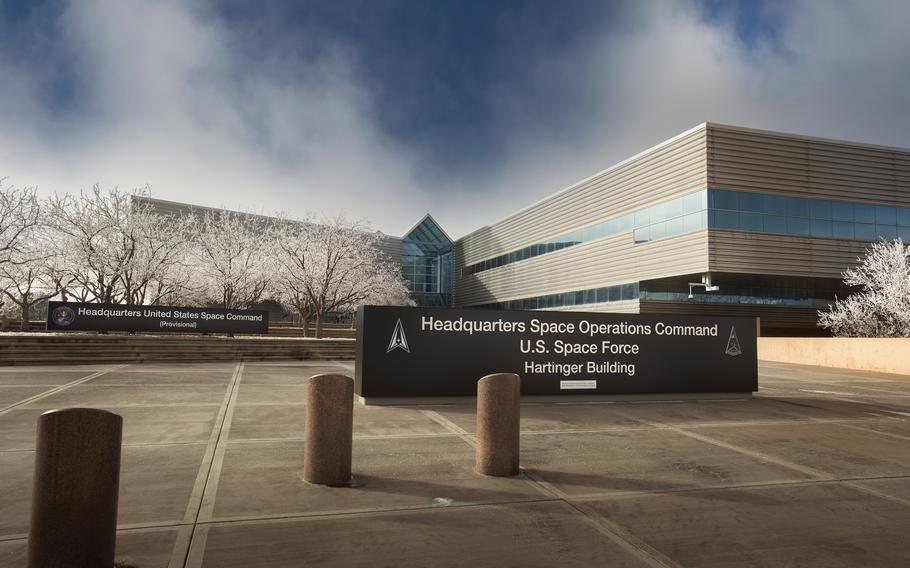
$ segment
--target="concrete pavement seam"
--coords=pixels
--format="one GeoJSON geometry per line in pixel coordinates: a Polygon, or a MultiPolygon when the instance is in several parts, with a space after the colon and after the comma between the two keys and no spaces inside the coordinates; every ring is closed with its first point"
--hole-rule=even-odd
{"type": "Polygon", "coordinates": [[[803,466],[799,464],[761,452],[752,450],[733,444],[719,440],[697,433],[684,430],[680,428],[670,428],[676,433],[710,444],[723,448],[728,449],[758,460],[773,464],[802,473],[819,480],[832,480],[837,479],[837,476],[807,466],[803,466]]]}
{"type": "Polygon", "coordinates": [[[115,365],[103,370],[97,371],[91,374],[32,396],[8,406],[0,410],[0,415],[4,414],[9,411],[20,406],[31,403],[65,390],[84,383],[110,372],[128,366],[125,364],[115,365]]]}
{"type": "Polygon", "coordinates": [[[441,425],[448,430],[456,435],[468,444],[471,448],[477,448],[477,443],[475,437],[459,426],[435,411],[431,410],[421,410],[421,412],[435,422],[441,425]]]}
{"type": "Polygon", "coordinates": [[[265,516],[257,515],[215,518],[207,521],[200,521],[198,525],[219,526],[228,524],[245,523],[256,524],[294,520],[300,520],[373,516],[389,513],[453,510],[493,506],[505,506],[517,504],[548,503],[562,500],[549,495],[549,497],[501,501],[493,501],[442,506],[438,505],[425,505],[403,506],[388,508],[375,508],[359,510],[347,510],[312,512],[297,512],[281,513],[265,516]]]}
{"type": "Polygon", "coordinates": [[[880,431],[850,423],[838,423],[837,425],[847,428],[870,433],[890,438],[906,441],[910,441],[910,436],[890,432],[880,431]]]}
{"type": "Polygon", "coordinates": [[[907,499],[900,497],[875,489],[863,485],[859,482],[851,481],[843,481],[843,485],[859,491],[906,507],[910,507],[910,499],[907,499]]]}
{"type": "Polygon", "coordinates": [[[591,510],[583,504],[570,501],[563,501],[602,534],[648,565],[654,568],[682,568],[684,567],[636,536],[625,527],[591,510]]]}
{"type": "Polygon", "coordinates": [[[211,519],[215,503],[217,491],[219,486],[222,466],[227,447],[229,434],[243,373],[243,364],[241,362],[234,382],[216,443],[214,456],[205,486],[200,510],[196,521],[207,520],[211,519]]]}
{"type": "Polygon", "coordinates": [[[760,461],[770,463],[802,473],[816,479],[823,480],[836,480],[837,476],[807,466],[803,466],[799,464],[761,452],[752,450],[733,444],[716,439],[699,433],[688,431],[682,428],[655,421],[645,421],[657,427],[663,427],[678,434],[739,453],[760,461]]]}
{"type": "Polygon", "coordinates": [[[168,568],[183,568],[188,560],[192,543],[196,534],[195,528],[199,518],[208,482],[212,469],[218,444],[221,438],[222,430],[227,413],[228,407],[233,397],[244,364],[240,361],[236,365],[230,381],[227,386],[225,395],[220,406],[194,483],[184,516],[184,521],[191,523],[190,536],[184,541],[179,539],[175,542],[168,568]]]}

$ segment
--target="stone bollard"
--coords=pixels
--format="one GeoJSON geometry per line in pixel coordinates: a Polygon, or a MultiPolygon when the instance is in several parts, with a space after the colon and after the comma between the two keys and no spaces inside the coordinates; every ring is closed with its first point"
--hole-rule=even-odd
{"type": "Polygon", "coordinates": [[[71,408],[45,412],[38,418],[37,441],[27,567],[32,568],[95,567],[110,567],[114,565],[118,503],[122,426],[122,416],[103,410],[87,408],[71,408]]]}
{"type": "Polygon", "coordinates": [[[477,443],[475,471],[484,475],[499,476],[513,476],[519,474],[520,420],[520,380],[517,374],[509,373],[500,373],[486,376],[478,381],[477,390],[477,443]]]}
{"type": "Polygon", "coordinates": [[[342,375],[330,374],[312,376],[308,381],[305,432],[304,479],[312,483],[333,486],[344,486],[350,483],[352,472],[353,398],[354,383],[352,378],[342,375]]]}

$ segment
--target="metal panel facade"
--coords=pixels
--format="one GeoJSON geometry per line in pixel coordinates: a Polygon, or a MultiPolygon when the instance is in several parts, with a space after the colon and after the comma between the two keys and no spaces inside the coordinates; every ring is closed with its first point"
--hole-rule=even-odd
{"type": "Polygon", "coordinates": [[[757,274],[770,274],[840,279],[842,273],[846,268],[856,265],[870,243],[832,239],[718,230],[711,229],[709,241],[709,270],[716,272],[757,274]]]}
{"type": "Polygon", "coordinates": [[[646,204],[667,199],[704,188],[706,183],[706,148],[705,129],[702,125],[601,173],[585,180],[500,222],[469,234],[455,243],[455,304],[459,306],[482,304],[487,302],[636,281],[646,274],[650,277],[698,272],[707,269],[707,237],[705,231],[665,239],[642,245],[634,245],[631,231],[560,251],[468,276],[461,275],[460,267],[575,229],[640,208],[646,204]]]}
{"type": "MultiPolygon", "coordinates": [[[[706,123],[492,225],[469,234],[455,243],[455,305],[468,306],[611,285],[706,272],[837,279],[864,254],[870,243],[854,240],[753,232],[713,228],[635,244],[630,231],[465,276],[460,268],[546,239],[692,191],[709,188],[906,207],[910,207],[910,151],[899,149],[791,135],[706,123]]],[[[800,320],[814,319],[814,311],[776,306],[774,320],[789,322],[784,313],[790,310],[800,320]]],[[[568,309],[636,310],[635,302],[617,302],[568,309]]]]}
{"type": "Polygon", "coordinates": [[[707,128],[707,171],[709,187],[791,195],[795,196],[860,201],[899,206],[910,206],[910,151],[905,150],[761,131],[708,123],[707,128]]]}
{"type": "MultiPolygon", "coordinates": [[[[707,166],[709,187],[813,198],[834,199],[905,207],[910,205],[910,151],[755,130],[722,125],[707,124],[707,166]]],[[[709,238],[710,256],[709,266],[711,271],[838,278],[845,269],[856,264],[870,244],[858,241],[729,231],[711,229],[709,238]]]]}

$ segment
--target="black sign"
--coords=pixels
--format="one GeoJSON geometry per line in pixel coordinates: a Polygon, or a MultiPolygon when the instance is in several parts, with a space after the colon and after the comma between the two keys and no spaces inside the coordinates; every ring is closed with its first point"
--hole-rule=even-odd
{"type": "Polygon", "coordinates": [[[521,376],[521,392],[526,395],[755,392],[757,388],[757,355],[756,318],[678,316],[531,311],[410,308],[369,306],[359,309],[355,391],[362,397],[455,396],[476,396],[476,381],[489,373],[512,372],[521,376]]]}
{"type": "Polygon", "coordinates": [[[48,307],[47,330],[109,331],[134,331],[191,333],[196,332],[219,333],[262,334],[268,333],[268,312],[260,310],[230,310],[215,308],[204,308],[140,305],[104,304],[50,301],[48,307]]]}

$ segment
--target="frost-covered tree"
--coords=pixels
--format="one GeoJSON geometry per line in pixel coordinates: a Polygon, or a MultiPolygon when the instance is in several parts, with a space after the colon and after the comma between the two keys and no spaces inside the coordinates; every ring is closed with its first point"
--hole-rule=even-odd
{"type": "Polygon", "coordinates": [[[298,315],[306,337],[309,333],[309,324],[314,311],[308,292],[309,284],[314,272],[311,265],[315,257],[314,226],[308,222],[281,219],[276,223],[274,235],[274,249],[277,253],[276,272],[272,285],[277,296],[283,304],[292,308],[298,315]]]}
{"type": "Polygon", "coordinates": [[[893,242],[881,241],[873,244],[857,267],[849,269],[843,273],[844,281],[849,286],[857,287],[858,291],[844,299],[839,299],[825,311],[819,312],[819,325],[830,330],[834,335],[853,337],[910,337],[910,248],[897,238],[893,242]]]}
{"type": "Polygon", "coordinates": [[[37,225],[23,233],[24,239],[5,263],[0,264],[0,288],[5,300],[15,308],[15,317],[19,319],[22,331],[27,329],[30,311],[33,306],[57,295],[67,280],[56,272],[59,253],[55,252],[55,246],[45,226],[37,225]]]}
{"type": "Polygon", "coordinates": [[[57,295],[59,291],[53,279],[49,278],[44,265],[43,259],[32,259],[22,263],[7,263],[0,265],[0,289],[11,305],[16,307],[17,315],[20,321],[22,330],[26,330],[28,325],[30,309],[41,301],[47,300],[57,295]]]}
{"type": "Polygon", "coordinates": [[[135,195],[148,196],[148,189],[126,192],[115,189],[104,191],[96,184],[91,191],[75,195],[53,196],[48,201],[48,223],[58,234],[59,251],[66,257],[72,281],[68,291],[79,300],[106,303],[126,303],[139,304],[156,301],[178,281],[180,264],[184,258],[187,244],[192,235],[190,220],[154,214],[148,205],[133,199],[135,195]]]}
{"type": "MultiPolygon", "coordinates": [[[[372,291],[362,304],[380,305],[409,306],[417,305],[410,297],[409,290],[398,265],[390,262],[383,262],[377,269],[373,281],[372,291]]],[[[359,305],[353,305],[352,311],[356,309],[359,305]]]]}
{"type": "Polygon", "coordinates": [[[192,278],[187,275],[189,268],[187,256],[190,244],[195,236],[195,225],[191,218],[180,218],[152,214],[145,206],[133,209],[130,218],[129,230],[136,242],[136,253],[124,271],[121,281],[122,293],[128,304],[158,304],[168,297],[178,297],[191,290],[190,285],[192,278]]]}
{"type": "Polygon", "coordinates": [[[321,337],[325,317],[327,313],[350,311],[372,299],[382,298],[388,300],[396,296],[403,285],[397,269],[389,263],[379,250],[379,235],[367,231],[363,224],[349,221],[342,215],[318,225],[312,225],[309,235],[312,253],[308,263],[308,277],[305,284],[306,291],[316,322],[316,337],[321,337]]]}
{"type": "Polygon", "coordinates": [[[35,188],[17,188],[5,184],[5,179],[0,178],[0,265],[10,262],[16,258],[20,261],[24,260],[25,247],[29,232],[41,224],[41,206],[35,188]]]}
{"type": "Polygon", "coordinates": [[[223,210],[215,212],[205,212],[199,221],[199,229],[191,250],[190,256],[194,263],[197,275],[204,289],[204,295],[210,303],[226,309],[247,308],[264,298],[275,270],[275,252],[272,246],[272,228],[269,222],[260,217],[223,210]]]}

